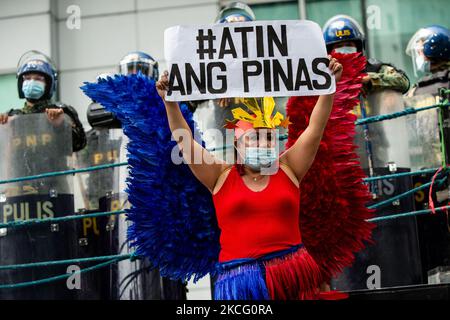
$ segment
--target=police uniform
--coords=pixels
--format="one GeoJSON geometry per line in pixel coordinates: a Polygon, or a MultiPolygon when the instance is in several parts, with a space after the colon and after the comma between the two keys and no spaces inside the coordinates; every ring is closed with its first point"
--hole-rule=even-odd
{"type": "Polygon", "coordinates": [[[367,60],[366,71],[370,78],[369,82],[365,83],[363,87],[364,92],[366,95],[373,92],[380,90],[389,89],[393,90],[398,91],[404,94],[409,90],[410,85],[410,81],[405,72],[388,63],[384,63],[374,58],[371,58],[367,60]]]}

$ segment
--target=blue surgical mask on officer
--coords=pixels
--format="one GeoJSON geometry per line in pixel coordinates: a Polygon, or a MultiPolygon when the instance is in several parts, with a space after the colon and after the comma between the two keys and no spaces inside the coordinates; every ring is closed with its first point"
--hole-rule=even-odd
{"type": "Polygon", "coordinates": [[[39,99],[44,95],[46,86],[45,82],[40,81],[32,79],[30,80],[24,80],[22,86],[22,90],[26,99],[32,99],[36,100],[39,99]]]}

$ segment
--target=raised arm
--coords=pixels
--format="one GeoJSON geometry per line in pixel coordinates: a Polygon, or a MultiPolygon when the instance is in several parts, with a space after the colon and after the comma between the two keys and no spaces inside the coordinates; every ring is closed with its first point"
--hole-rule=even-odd
{"type": "Polygon", "coordinates": [[[221,172],[226,168],[227,164],[221,160],[215,157],[198,143],[194,140],[192,132],[183,116],[178,104],[179,103],[166,101],[165,99],[168,87],[168,74],[166,70],[156,85],[159,94],[164,102],[167,114],[170,129],[174,138],[182,152],[183,157],[196,178],[212,192],[215,184],[221,172]]]}
{"type": "MultiPolygon", "coordinates": [[[[294,172],[299,182],[302,179],[311,166],[318,150],[322,137],[332,109],[334,94],[320,96],[312,112],[308,126],[293,145],[280,157],[280,160],[288,164],[294,172]]],[[[336,83],[339,81],[342,74],[342,65],[336,61],[333,57],[330,61],[329,68],[336,79],[336,83]]]]}

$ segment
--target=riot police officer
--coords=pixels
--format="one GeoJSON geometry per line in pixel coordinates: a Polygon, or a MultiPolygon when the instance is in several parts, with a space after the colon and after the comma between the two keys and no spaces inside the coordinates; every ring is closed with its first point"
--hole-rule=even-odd
{"type": "Polygon", "coordinates": [[[49,121],[56,125],[64,120],[63,114],[67,114],[71,118],[73,151],[78,151],[84,148],[86,144],[86,136],[82,125],[74,108],[68,105],[58,102],[51,102],[57,87],[57,80],[58,76],[55,67],[52,62],[47,56],[40,52],[32,50],[24,54],[19,61],[17,71],[18,97],[26,99],[23,109],[12,109],[6,114],[0,115],[0,124],[4,124],[8,121],[8,117],[16,115],[34,113],[46,113],[49,121]]]}
{"type": "MultiPolygon", "coordinates": [[[[328,52],[330,54],[333,50],[340,53],[351,53],[360,52],[364,53],[365,45],[365,36],[363,31],[359,24],[351,17],[344,15],[338,15],[329,19],[325,24],[323,28],[323,32],[328,52]]],[[[378,90],[390,89],[404,93],[408,91],[410,84],[408,77],[403,71],[395,67],[391,64],[382,62],[371,57],[367,62],[366,69],[367,75],[363,80],[363,90],[366,95],[378,90]]]]}
{"type": "MultiPolygon", "coordinates": [[[[406,54],[411,56],[414,74],[418,79],[417,83],[408,92],[405,98],[407,107],[420,107],[432,105],[438,103],[441,98],[439,90],[442,88],[447,89],[450,87],[450,30],[442,26],[436,25],[433,25],[419,29],[411,38],[406,49],[406,54]]],[[[416,168],[427,167],[435,167],[442,164],[441,149],[439,139],[438,118],[435,108],[415,114],[415,125],[419,130],[412,128],[410,135],[413,144],[411,148],[419,147],[414,158],[416,168]]],[[[450,116],[449,109],[438,109],[438,113],[442,112],[444,123],[447,123],[450,116]]],[[[449,128],[445,126],[443,130],[446,142],[450,136],[449,128]]],[[[443,100],[447,97],[442,97],[443,100]]]]}
{"type": "MultiPolygon", "coordinates": [[[[159,75],[158,62],[153,57],[146,53],[139,51],[128,52],[120,61],[119,66],[119,74],[125,75],[141,73],[146,76],[156,81],[158,80],[159,75]]],[[[94,101],[88,106],[87,117],[89,124],[94,128],[107,128],[111,129],[116,128],[121,128],[120,121],[110,112],[94,101]]],[[[101,78],[103,76],[99,76],[97,79],[101,78]]]]}
{"type": "MultiPolygon", "coordinates": [[[[1,123],[9,122],[8,127],[1,128],[10,134],[3,138],[9,141],[1,151],[8,156],[1,159],[8,175],[12,177],[24,177],[54,171],[62,171],[71,169],[72,152],[82,150],[86,144],[86,136],[75,109],[67,105],[52,101],[57,85],[57,77],[56,68],[48,57],[38,51],[29,51],[22,56],[18,63],[17,78],[19,97],[26,100],[22,109],[13,109],[0,117],[1,123]],[[24,143],[29,137],[34,142],[24,143]],[[7,120],[12,116],[16,119],[7,120]]],[[[74,241],[74,232],[75,222],[67,221],[59,224],[30,226],[25,230],[8,230],[7,236],[1,239],[0,248],[2,259],[5,263],[17,263],[32,257],[36,261],[60,260],[72,252],[74,241]]],[[[46,203],[52,211],[50,217],[61,217],[74,213],[73,176],[67,175],[21,181],[10,184],[4,189],[5,199],[1,205],[16,206],[20,203],[27,203],[31,209],[28,214],[18,215],[10,220],[43,219],[40,204],[46,203]]],[[[77,293],[58,283],[47,283],[35,288],[25,288],[0,292],[0,299],[74,299],[77,293]]],[[[21,272],[1,272],[1,282],[10,281],[16,282],[37,280],[66,272],[65,266],[48,266],[41,270],[34,269],[21,272]]]]}
{"type": "Polygon", "coordinates": [[[426,94],[432,94],[434,95],[438,93],[438,89],[443,87],[450,88],[450,30],[440,25],[432,25],[420,29],[414,34],[407,45],[406,52],[412,59],[414,73],[419,79],[417,83],[413,87],[408,94],[408,96],[416,96],[426,94]]]}
{"type": "MultiPolygon", "coordinates": [[[[355,108],[354,113],[361,118],[403,110],[403,99],[402,95],[408,91],[410,84],[408,77],[404,72],[391,64],[371,58],[367,60],[365,72],[368,74],[362,79],[363,85],[359,105],[355,108]]],[[[359,126],[356,129],[355,143],[360,146],[357,150],[363,168],[369,170],[369,175],[372,175],[376,167],[385,167],[387,162],[395,162],[399,165],[410,167],[407,158],[407,151],[396,150],[390,154],[389,149],[393,144],[388,141],[394,135],[395,129],[400,130],[400,126],[390,129],[391,122],[382,126],[379,124],[359,126]]],[[[343,54],[360,53],[365,54],[365,35],[360,25],[352,17],[344,15],[338,15],[328,19],[323,28],[323,33],[328,53],[335,52],[343,54]]],[[[377,197],[377,189],[374,183],[373,197],[377,197]]]]}
{"type": "MultiPolygon", "coordinates": [[[[409,168],[409,157],[407,140],[402,143],[397,143],[396,137],[402,137],[406,131],[405,118],[394,121],[355,127],[354,144],[358,146],[356,150],[361,167],[366,171],[368,176],[388,174],[388,163],[396,164],[389,167],[393,170],[403,170],[402,167],[409,168]]],[[[367,62],[365,70],[367,74],[362,80],[363,84],[359,99],[360,103],[353,111],[358,117],[362,118],[404,110],[403,94],[409,89],[410,83],[406,73],[391,64],[382,62],[376,59],[370,58],[367,62]]],[[[344,15],[338,15],[328,19],[323,28],[323,33],[328,53],[353,54],[360,53],[365,55],[366,40],[364,32],[360,25],[351,17],[344,15]]],[[[346,268],[342,274],[331,282],[340,289],[360,289],[364,284],[360,270],[366,268],[369,262],[367,257],[378,254],[377,250],[383,250],[384,240],[394,238],[397,230],[388,232],[383,229],[384,237],[380,239],[381,227],[372,236],[377,241],[376,245],[357,255],[353,266],[346,268]]],[[[374,200],[385,195],[385,189],[379,188],[376,183],[371,183],[370,190],[374,200]]],[[[392,253],[397,250],[403,250],[402,246],[414,247],[412,244],[395,241],[397,246],[390,248],[392,253]]],[[[400,271],[393,267],[385,272],[395,274],[400,271]]],[[[414,275],[417,270],[412,267],[406,274],[414,275]]],[[[397,227],[401,230],[409,230],[408,221],[405,226],[397,227]]],[[[414,204],[404,202],[404,208],[414,204]]],[[[416,252],[412,250],[411,259],[414,259],[416,252]]],[[[405,257],[400,254],[397,258],[401,261],[405,257]]],[[[390,208],[386,210],[397,210],[390,208]]],[[[380,210],[380,215],[384,212],[380,210]]]]}
{"type": "MultiPolygon", "coordinates": [[[[432,25],[420,29],[412,36],[405,51],[412,59],[413,69],[418,81],[408,93],[406,98],[409,107],[419,107],[432,105],[441,100],[449,98],[449,93],[441,94],[440,89],[450,89],[450,29],[439,25],[432,25]]],[[[450,118],[450,112],[448,107],[444,108],[432,109],[418,113],[415,117],[416,130],[413,134],[423,154],[421,161],[422,166],[431,167],[439,166],[449,162],[450,142],[450,129],[448,125],[450,118]],[[442,137],[438,126],[440,121],[442,125],[442,137]],[[440,140],[442,140],[445,152],[442,153],[440,140]]],[[[432,269],[450,265],[450,228],[448,215],[444,214],[419,216],[417,222],[421,240],[420,244],[422,268],[422,273],[424,278],[437,273],[432,269]]],[[[432,195],[436,207],[449,204],[448,194],[449,180],[442,186],[435,186],[436,194],[432,195]]],[[[416,200],[416,210],[428,208],[428,197],[423,200],[416,200]]],[[[415,182],[424,183],[431,180],[431,175],[422,181],[417,177],[415,182]]]]}
{"type": "Polygon", "coordinates": [[[120,73],[125,75],[132,74],[136,74],[140,72],[144,75],[154,80],[158,80],[159,76],[158,62],[154,58],[148,54],[141,51],[133,51],[124,56],[120,61],[119,65],[120,73]]]}

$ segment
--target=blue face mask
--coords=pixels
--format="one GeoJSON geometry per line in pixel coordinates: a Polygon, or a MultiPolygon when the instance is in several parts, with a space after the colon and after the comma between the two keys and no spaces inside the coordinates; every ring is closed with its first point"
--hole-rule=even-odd
{"type": "Polygon", "coordinates": [[[334,49],[337,53],[348,54],[355,53],[357,52],[357,48],[355,47],[347,46],[343,46],[345,47],[342,47],[334,49]]]}
{"type": "Polygon", "coordinates": [[[22,85],[22,90],[26,98],[35,100],[39,99],[44,95],[45,91],[45,83],[41,81],[31,80],[25,80],[22,85]]]}
{"type": "Polygon", "coordinates": [[[254,170],[258,172],[262,168],[270,167],[277,159],[278,155],[275,148],[251,147],[247,147],[244,159],[244,163],[254,170]]]}

